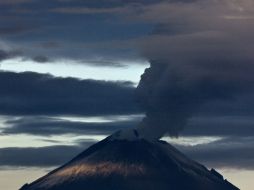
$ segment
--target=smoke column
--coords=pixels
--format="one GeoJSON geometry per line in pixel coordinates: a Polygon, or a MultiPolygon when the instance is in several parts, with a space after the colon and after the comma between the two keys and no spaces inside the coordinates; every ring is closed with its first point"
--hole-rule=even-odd
{"type": "Polygon", "coordinates": [[[148,138],[159,138],[166,134],[173,136],[177,136],[187,123],[189,118],[198,113],[203,105],[216,100],[222,101],[232,101],[244,95],[249,95],[253,93],[254,85],[254,55],[252,51],[254,50],[254,41],[251,37],[254,32],[254,19],[246,19],[244,18],[254,17],[254,10],[248,6],[249,1],[243,1],[239,2],[222,0],[223,1],[194,1],[190,3],[167,3],[163,5],[163,9],[160,10],[158,6],[153,9],[143,17],[149,18],[149,14],[157,15],[157,20],[168,18],[163,24],[157,26],[154,33],[146,38],[142,43],[142,50],[150,62],[150,68],[146,69],[141,79],[136,91],[139,102],[146,112],[146,116],[140,124],[138,131],[144,136],[148,138]],[[157,11],[161,11],[161,14],[152,14],[157,11]]]}

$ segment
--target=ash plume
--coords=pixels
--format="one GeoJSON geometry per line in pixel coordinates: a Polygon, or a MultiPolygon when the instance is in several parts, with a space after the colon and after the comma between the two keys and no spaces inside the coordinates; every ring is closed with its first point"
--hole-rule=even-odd
{"type": "Polygon", "coordinates": [[[248,0],[238,1],[230,1],[226,0],[218,1],[206,1],[194,1],[186,3],[177,1],[158,4],[157,6],[149,7],[149,12],[145,12],[140,16],[144,19],[152,19],[157,25],[153,33],[142,41],[142,50],[150,62],[150,68],[146,69],[141,79],[136,91],[139,102],[146,112],[146,116],[140,124],[138,131],[144,136],[150,138],[159,138],[167,133],[172,136],[177,136],[192,116],[199,113],[203,105],[213,101],[233,101],[242,97],[249,97],[253,96],[254,84],[254,56],[253,52],[254,46],[254,39],[250,37],[254,34],[254,13],[254,3],[248,0]]]}

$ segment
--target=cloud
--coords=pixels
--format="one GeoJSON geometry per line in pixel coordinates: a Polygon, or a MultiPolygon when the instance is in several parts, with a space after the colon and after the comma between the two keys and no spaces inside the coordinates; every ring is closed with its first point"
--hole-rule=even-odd
{"type": "Polygon", "coordinates": [[[13,119],[13,118],[6,121],[4,126],[1,130],[2,135],[21,134],[26,134],[43,136],[58,135],[66,134],[91,135],[97,134],[109,135],[117,130],[124,129],[135,126],[140,120],[136,118],[132,118],[132,116],[128,116],[129,120],[128,121],[94,122],[69,121],[66,119],[54,118],[38,116],[29,116],[21,118],[13,119]]]}
{"type": "Polygon", "coordinates": [[[219,168],[225,168],[248,169],[254,169],[253,158],[254,160],[254,141],[252,137],[235,137],[231,138],[227,138],[207,144],[202,144],[194,146],[178,146],[178,148],[193,159],[198,161],[210,167],[219,168]]]}
{"type": "Polygon", "coordinates": [[[31,148],[1,148],[0,151],[0,165],[3,166],[22,166],[37,167],[56,166],[61,165],[66,162],[79,153],[85,148],[89,146],[91,143],[90,141],[86,146],[82,147],[82,148],[78,146],[51,146],[47,147],[31,148]]]}
{"type": "Polygon", "coordinates": [[[46,56],[40,56],[42,55],[33,57],[33,59],[32,60],[39,63],[46,63],[50,61],[50,59],[46,56]]]}
{"type": "Polygon", "coordinates": [[[159,2],[166,1],[168,0],[93,0],[95,1],[85,0],[81,1],[77,0],[72,1],[66,0],[58,0],[59,4],[64,5],[70,5],[68,6],[79,5],[84,7],[93,8],[106,8],[119,7],[123,6],[136,4],[140,5],[144,5],[155,4],[159,2]]]}
{"type": "Polygon", "coordinates": [[[139,15],[141,19],[152,22],[156,25],[152,34],[144,39],[144,45],[142,48],[145,55],[150,59],[161,59],[173,62],[178,62],[179,66],[183,66],[187,63],[191,62],[210,61],[221,59],[231,61],[235,58],[247,60],[253,60],[251,49],[253,42],[251,37],[254,29],[254,27],[249,27],[253,22],[254,15],[253,2],[248,0],[234,2],[226,0],[218,1],[208,1],[210,0],[198,1],[189,1],[189,3],[180,3],[179,1],[171,2],[164,2],[144,7],[144,11],[139,15]],[[183,52],[185,56],[182,56],[183,52]]]}
{"type": "Polygon", "coordinates": [[[24,51],[25,57],[34,57],[38,55],[45,55],[51,59],[93,60],[105,60],[104,66],[108,62],[123,60],[132,60],[140,58],[134,44],[130,45],[130,41],[147,33],[148,24],[141,22],[134,22],[135,20],[128,21],[127,15],[137,15],[141,7],[146,4],[152,4],[157,2],[153,0],[141,1],[136,0],[126,1],[119,0],[71,1],[59,1],[39,0],[35,1],[25,0],[9,1],[0,1],[3,5],[0,9],[3,16],[0,19],[0,34],[3,34],[4,39],[9,42],[20,48],[24,51]],[[43,48],[38,46],[38,43],[43,43],[48,41],[55,41],[62,45],[55,48],[43,48]],[[14,8],[11,6],[19,4],[14,8]]]}
{"type": "Polygon", "coordinates": [[[17,51],[9,50],[10,51],[5,50],[1,50],[0,48],[0,62],[4,60],[13,58],[18,56],[21,55],[21,52],[17,51]]]}
{"type": "Polygon", "coordinates": [[[76,7],[64,7],[60,8],[56,8],[51,10],[51,12],[66,14],[125,14],[129,12],[131,12],[130,11],[129,7],[121,7],[103,8],[98,8],[76,7]]]}
{"type": "Polygon", "coordinates": [[[0,4],[5,5],[12,5],[25,3],[32,2],[32,0],[9,0],[11,1],[0,0],[0,4]]]}
{"type": "Polygon", "coordinates": [[[136,113],[140,112],[134,100],[134,88],[132,82],[116,82],[92,80],[81,80],[74,78],[66,78],[54,77],[50,75],[30,72],[20,73],[4,72],[0,72],[0,108],[1,106],[0,114],[5,115],[62,115],[60,114],[69,115],[107,115],[136,113]]]}
{"type": "Polygon", "coordinates": [[[183,136],[212,136],[235,137],[252,137],[254,133],[254,123],[253,116],[226,116],[223,115],[219,116],[212,116],[194,117],[189,120],[184,130],[181,134],[183,136]]]}
{"type": "MultiPolygon", "coordinates": [[[[5,121],[1,130],[1,135],[25,134],[42,136],[61,135],[65,134],[92,135],[109,135],[115,131],[130,128],[137,126],[140,121],[142,116],[136,117],[129,115],[126,121],[117,120],[117,115],[115,120],[104,122],[97,122],[71,121],[67,119],[54,117],[32,116],[27,116],[18,118],[14,118],[10,117],[5,121]]],[[[222,137],[251,137],[254,133],[254,121],[251,116],[200,116],[198,117],[193,117],[188,121],[184,130],[181,134],[182,137],[197,137],[201,136],[222,137]]]]}
{"type": "Polygon", "coordinates": [[[137,12],[143,10],[143,7],[147,7],[145,6],[150,5],[156,4],[160,2],[167,1],[165,0],[129,0],[125,1],[121,0],[94,0],[93,2],[89,1],[85,1],[79,2],[72,1],[71,7],[70,5],[70,1],[58,1],[62,4],[55,9],[51,9],[50,12],[60,13],[65,14],[111,14],[122,15],[126,16],[130,14],[140,14],[137,12]],[[63,2],[68,2],[68,6],[63,2]]]}
{"type": "MultiPolygon", "coordinates": [[[[195,115],[202,114],[203,112],[208,113],[209,107],[204,107],[215,102],[221,102],[225,107],[227,103],[231,109],[230,103],[238,101],[238,107],[236,106],[234,112],[243,115],[243,107],[246,103],[245,97],[249,97],[249,102],[254,102],[252,96],[254,91],[253,78],[254,67],[253,65],[254,57],[252,51],[253,47],[253,37],[254,27],[252,27],[254,20],[249,18],[254,17],[254,10],[251,1],[245,0],[240,2],[224,1],[194,1],[186,3],[180,2],[165,2],[149,6],[145,8],[144,12],[140,14],[140,19],[154,22],[159,27],[149,36],[144,38],[141,48],[145,57],[150,60],[151,65],[144,73],[137,89],[137,93],[140,103],[146,111],[146,117],[140,125],[139,129],[146,136],[153,138],[157,138],[166,133],[177,136],[187,124],[189,119],[195,115]]],[[[218,113],[220,111],[217,106],[218,113]]]]}
{"type": "Polygon", "coordinates": [[[10,27],[0,27],[0,34],[4,36],[7,35],[13,35],[20,34],[24,32],[26,32],[32,29],[30,27],[20,26],[12,26],[10,27]]]}

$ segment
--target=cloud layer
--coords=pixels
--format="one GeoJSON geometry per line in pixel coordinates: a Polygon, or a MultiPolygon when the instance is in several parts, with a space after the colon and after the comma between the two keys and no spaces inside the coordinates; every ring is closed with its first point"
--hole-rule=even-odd
{"type": "MultiPolygon", "coordinates": [[[[249,170],[254,169],[253,159],[254,159],[253,138],[224,138],[224,139],[210,143],[206,144],[202,144],[193,146],[187,146],[177,145],[177,147],[189,157],[198,161],[204,164],[208,167],[219,168],[226,168],[245,169],[249,170]]],[[[38,167],[53,166],[57,166],[61,165],[69,160],[81,152],[89,146],[95,142],[89,141],[84,141],[79,144],[71,146],[53,146],[34,148],[0,148],[0,166],[8,166],[12,167],[21,166],[34,166],[38,167]]]]}
{"type": "Polygon", "coordinates": [[[254,168],[253,162],[254,156],[253,152],[254,152],[253,144],[254,142],[252,137],[247,137],[239,138],[233,137],[235,138],[227,138],[207,144],[202,144],[190,147],[186,146],[179,146],[178,148],[193,159],[198,161],[204,164],[209,167],[224,168],[231,168],[242,169],[253,170],[254,168]]]}
{"type": "Polygon", "coordinates": [[[134,88],[131,82],[113,82],[90,80],[81,80],[73,78],[64,78],[54,77],[50,75],[33,73],[31,72],[22,73],[0,72],[0,108],[1,106],[0,114],[5,115],[65,115],[98,115],[125,114],[139,112],[134,100],[134,88]]]}
{"type": "Polygon", "coordinates": [[[131,116],[127,116],[129,119],[126,121],[120,121],[94,122],[75,121],[71,121],[66,119],[37,116],[29,116],[16,119],[10,119],[5,122],[5,126],[1,128],[0,136],[1,135],[25,134],[43,136],[61,135],[65,134],[86,135],[109,135],[114,132],[118,130],[129,128],[137,125],[138,122],[140,122],[140,118],[131,118],[131,116]]]}

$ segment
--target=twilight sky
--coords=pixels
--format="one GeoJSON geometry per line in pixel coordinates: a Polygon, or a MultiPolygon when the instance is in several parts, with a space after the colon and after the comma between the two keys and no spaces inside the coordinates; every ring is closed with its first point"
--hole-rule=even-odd
{"type": "Polygon", "coordinates": [[[250,190],[254,185],[252,181],[254,174],[254,76],[254,53],[254,2],[249,0],[73,0],[0,0],[0,189],[13,190],[43,175],[53,168],[61,165],[92,144],[117,130],[133,127],[142,124],[141,130],[146,134],[164,135],[163,139],[173,144],[190,157],[210,167],[216,168],[227,178],[244,190],[250,190]]]}

